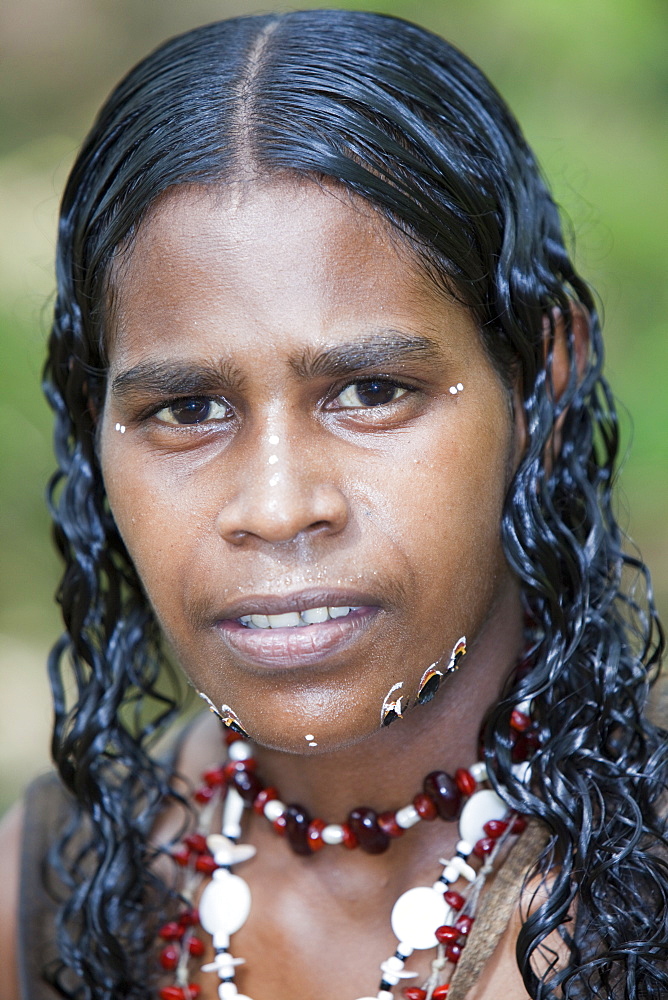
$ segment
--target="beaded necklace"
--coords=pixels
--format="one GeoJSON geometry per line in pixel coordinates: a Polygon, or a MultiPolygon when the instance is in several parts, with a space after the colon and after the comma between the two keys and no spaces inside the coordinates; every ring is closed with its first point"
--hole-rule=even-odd
{"type": "MultiPolygon", "coordinates": [[[[453,858],[439,860],[444,869],[432,886],[418,886],[403,892],[392,909],[391,926],[399,942],[394,954],[380,964],[381,978],[377,994],[358,1000],[395,1000],[394,987],[419,974],[405,970],[406,961],[415,950],[437,949],[429,977],[422,985],[403,988],[405,1000],[445,1000],[450,979],[474,922],[480,893],[508,839],[524,831],[526,820],[510,810],[488,785],[486,766],[482,762],[455,771],[454,778],[442,770],[429,773],[412,802],[399,810],[378,814],[365,806],[352,810],[345,822],[339,824],[311,818],[302,806],[283,804],[275,788],[264,786],[257,774],[251,742],[232,732],[227,732],[228,758],[223,765],[206,770],[192,798],[200,808],[196,831],[187,835],[171,855],[185,876],[181,894],[187,905],[176,920],[163,925],[158,932],[163,944],[159,959],[163,969],[174,973],[174,982],[159,989],[159,1000],[196,1000],[202,987],[190,981],[191,964],[205,953],[204,942],[197,932],[198,923],[212,936],[215,958],[201,970],[218,974],[218,1000],[252,1000],[236,990],[235,967],[245,961],[229,953],[230,937],[244,925],[250,911],[250,891],[245,881],[232,872],[232,867],[255,856],[255,847],[239,843],[244,807],[264,816],[297,854],[307,856],[330,844],[377,854],[387,850],[391,841],[421,821],[458,820],[459,838],[453,858]],[[214,814],[223,799],[222,833],[212,833],[214,814]],[[203,890],[198,911],[192,905],[203,877],[213,876],[203,890]]],[[[526,704],[514,708],[510,720],[516,776],[522,781],[528,766],[527,759],[539,743],[526,704]]]]}

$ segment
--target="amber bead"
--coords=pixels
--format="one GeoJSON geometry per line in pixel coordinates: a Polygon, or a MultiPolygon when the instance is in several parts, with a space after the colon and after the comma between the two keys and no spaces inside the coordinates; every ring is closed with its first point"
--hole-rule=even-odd
{"type": "Polygon", "coordinates": [[[396,820],[396,813],[393,811],[388,811],[378,815],[377,819],[379,828],[391,838],[397,838],[403,835],[406,830],[399,826],[396,820]]]}
{"type": "Polygon", "coordinates": [[[436,806],[432,798],[428,795],[424,793],[419,793],[414,796],[413,805],[422,819],[427,820],[434,820],[438,814],[436,806]]]}
{"type": "Polygon", "coordinates": [[[449,990],[449,984],[443,984],[435,988],[432,993],[432,1000],[446,1000],[449,990]]]}
{"type": "Polygon", "coordinates": [[[455,964],[457,963],[463,950],[461,945],[454,943],[448,945],[445,950],[445,954],[449,961],[455,964]]]}
{"type": "Polygon", "coordinates": [[[424,780],[424,791],[435,803],[439,816],[445,820],[455,820],[459,813],[461,802],[461,794],[453,778],[444,771],[433,771],[424,780]]]}
{"type": "Polygon", "coordinates": [[[374,810],[364,807],[359,807],[350,811],[347,822],[358,841],[361,848],[369,854],[381,854],[389,847],[389,837],[380,827],[377,820],[377,815],[374,810]]]}
{"type": "Polygon", "coordinates": [[[231,782],[245,802],[252,804],[262,789],[262,784],[255,774],[246,770],[235,772],[231,782]]]}
{"type": "Polygon", "coordinates": [[[180,949],[173,944],[169,944],[161,951],[159,959],[161,965],[165,970],[170,971],[174,970],[178,964],[180,956],[180,949]]]}
{"type": "Polygon", "coordinates": [[[312,853],[308,841],[308,830],[311,818],[307,811],[301,806],[297,804],[289,805],[285,813],[286,827],[286,833],[291,847],[296,854],[307,856],[312,853]]]}
{"type": "Polygon", "coordinates": [[[460,915],[455,922],[455,926],[463,936],[468,936],[474,922],[474,918],[468,915],[460,915]]]}
{"type": "Polygon", "coordinates": [[[459,911],[464,906],[465,900],[462,895],[454,890],[449,890],[444,893],[445,900],[454,910],[459,911]]]}
{"type": "Polygon", "coordinates": [[[469,770],[462,768],[458,768],[455,772],[454,778],[457,786],[462,795],[469,797],[475,792],[477,786],[477,782],[469,770]]]}

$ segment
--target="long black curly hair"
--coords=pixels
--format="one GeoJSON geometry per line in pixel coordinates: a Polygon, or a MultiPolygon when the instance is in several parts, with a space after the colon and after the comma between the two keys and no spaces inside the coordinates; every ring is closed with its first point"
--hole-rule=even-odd
{"type": "Polygon", "coordinates": [[[488,715],[485,750],[493,780],[511,806],[543,819],[552,836],[540,863],[545,885],[545,900],[524,923],[517,945],[518,963],[532,998],[656,998],[668,996],[668,877],[661,800],[666,788],[667,744],[642,711],[664,647],[645,566],[626,554],[611,503],[619,436],[614,406],[602,372],[602,341],[595,302],[565,250],[557,208],[514,118],[489,82],[459,51],[421,28],[391,17],[357,12],[315,10],[235,19],[201,27],[166,43],[129,73],[106,102],[74,166],[64,196],[59,230],[58,293],[45,378],[47,396],[55,412],[58,469],[49,488],[56,540],[66,565],[59,594],[66,630],[49,659],[56,711],[52,754],[80,812],[53,851],[52,864],[65,896],[59,919],[60,966],[49,974],[64,997],[147,999],[153,992],[145,961],[156,930],[150,914],[164,911],[171,894],[151,872],[148,834],[171,791],[169,769],[154,759],[153,743],[180,711],[155,620],[108,508],[96,447],[95,420],[105,394],[105,330],[109,268],[159,194],[176,184],[222,184],[241,176],[293,175],[336,182],[368,202],[391,224],[429,276],[471,308],[490,358],[507,386],[521,381],[528,434],[527,450],[508,493],[501,529],[507,560],[521,583],[525,607],[540,634],[531,662],[488,715]],[[513,777],[509,709],[519,700],[531,699],[541,741],[527,782],[513,777]],[[560,395],[551,384],[556,323],[564,322],[570,360],[569,383],[560,395]],[[589,348],[584,366],[577,363],[573,332],[575,314],[589,322],[589,348]],[[544,941],[558,929],[570,958],[557,963],[544,941]]]}

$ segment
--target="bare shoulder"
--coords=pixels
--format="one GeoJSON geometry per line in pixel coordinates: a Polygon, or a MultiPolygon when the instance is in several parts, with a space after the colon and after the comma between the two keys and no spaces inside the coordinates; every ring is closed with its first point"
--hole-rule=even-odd
{"type": "Polygon", "coordinates": [[[24,810],[23,803],[18,803],[0,820],[0,968],[2,972],[2,996],[8,1000],[19,1000],[18,972],[16,955],[20,865],[24,810]]]}

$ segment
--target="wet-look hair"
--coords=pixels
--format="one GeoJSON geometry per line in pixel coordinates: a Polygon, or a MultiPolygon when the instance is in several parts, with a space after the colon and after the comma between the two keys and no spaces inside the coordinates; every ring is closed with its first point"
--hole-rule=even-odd
{"type": "Polygon", "coordinates": [[[49,659],[56,710],[53,752],[62,780],[74,798],[77,814],[52,852],[52,876],[60,883],[59,962],[47,971],[66,997],[149,998],[154,987],[146,968],[158,921],[178,902],[152,871],[149,834],[161,807],[175,799],[169,768],[155,758],[154,741],[180,713],[154,616],[108,508],[96,445],[95,416],[104,402],[110,268],[128,249],[147,211],[168,188],[287,176],[344,188],[372,206],[388,223],[430,279],[471,308],[490,359],[507,387],[521,384],[528,437],[526,450],[509,490],[500,529],[507,561],[521,583],[525,612],[538,634],[533,654],[486,722],[485,753],[492,779],[510,806],[543,819],[552,837],[537,866],[544,892],[519,934],[517,960],[532,998],[658,997],[667,995],[668,873],[660,801],[666,785],[666,740],[644,715],[644,705],[664,647],[645,565],[628,554],[610,502],[619,437],[614,405],[602,372],[602,343],[596,304],[565,249],[558,211],[513,115],[481,72],[451,45],[417,26],[383,15],[333,9],[239,18],[195,29],[164,44],[129,73],[107,100],[73,167],[62,204],[57,261],[58,292],[45,377],[46,392],[56,415],[57,470],[49,491],[57,543],[66,565],[59,594],[66,630],[49,659]],[[526,784],[513,776],[509,706],[531,698],[542,741],[526,784]],[[561,395],[553,391],[551,367],[557,322],[564,322],[571,375],[561,395]],[[573,329],[576,316],[590,328],[586,356],[577,363],[573,329]],[[558,959],[545,940],[556,930],[569,957],[558,959]]]}

